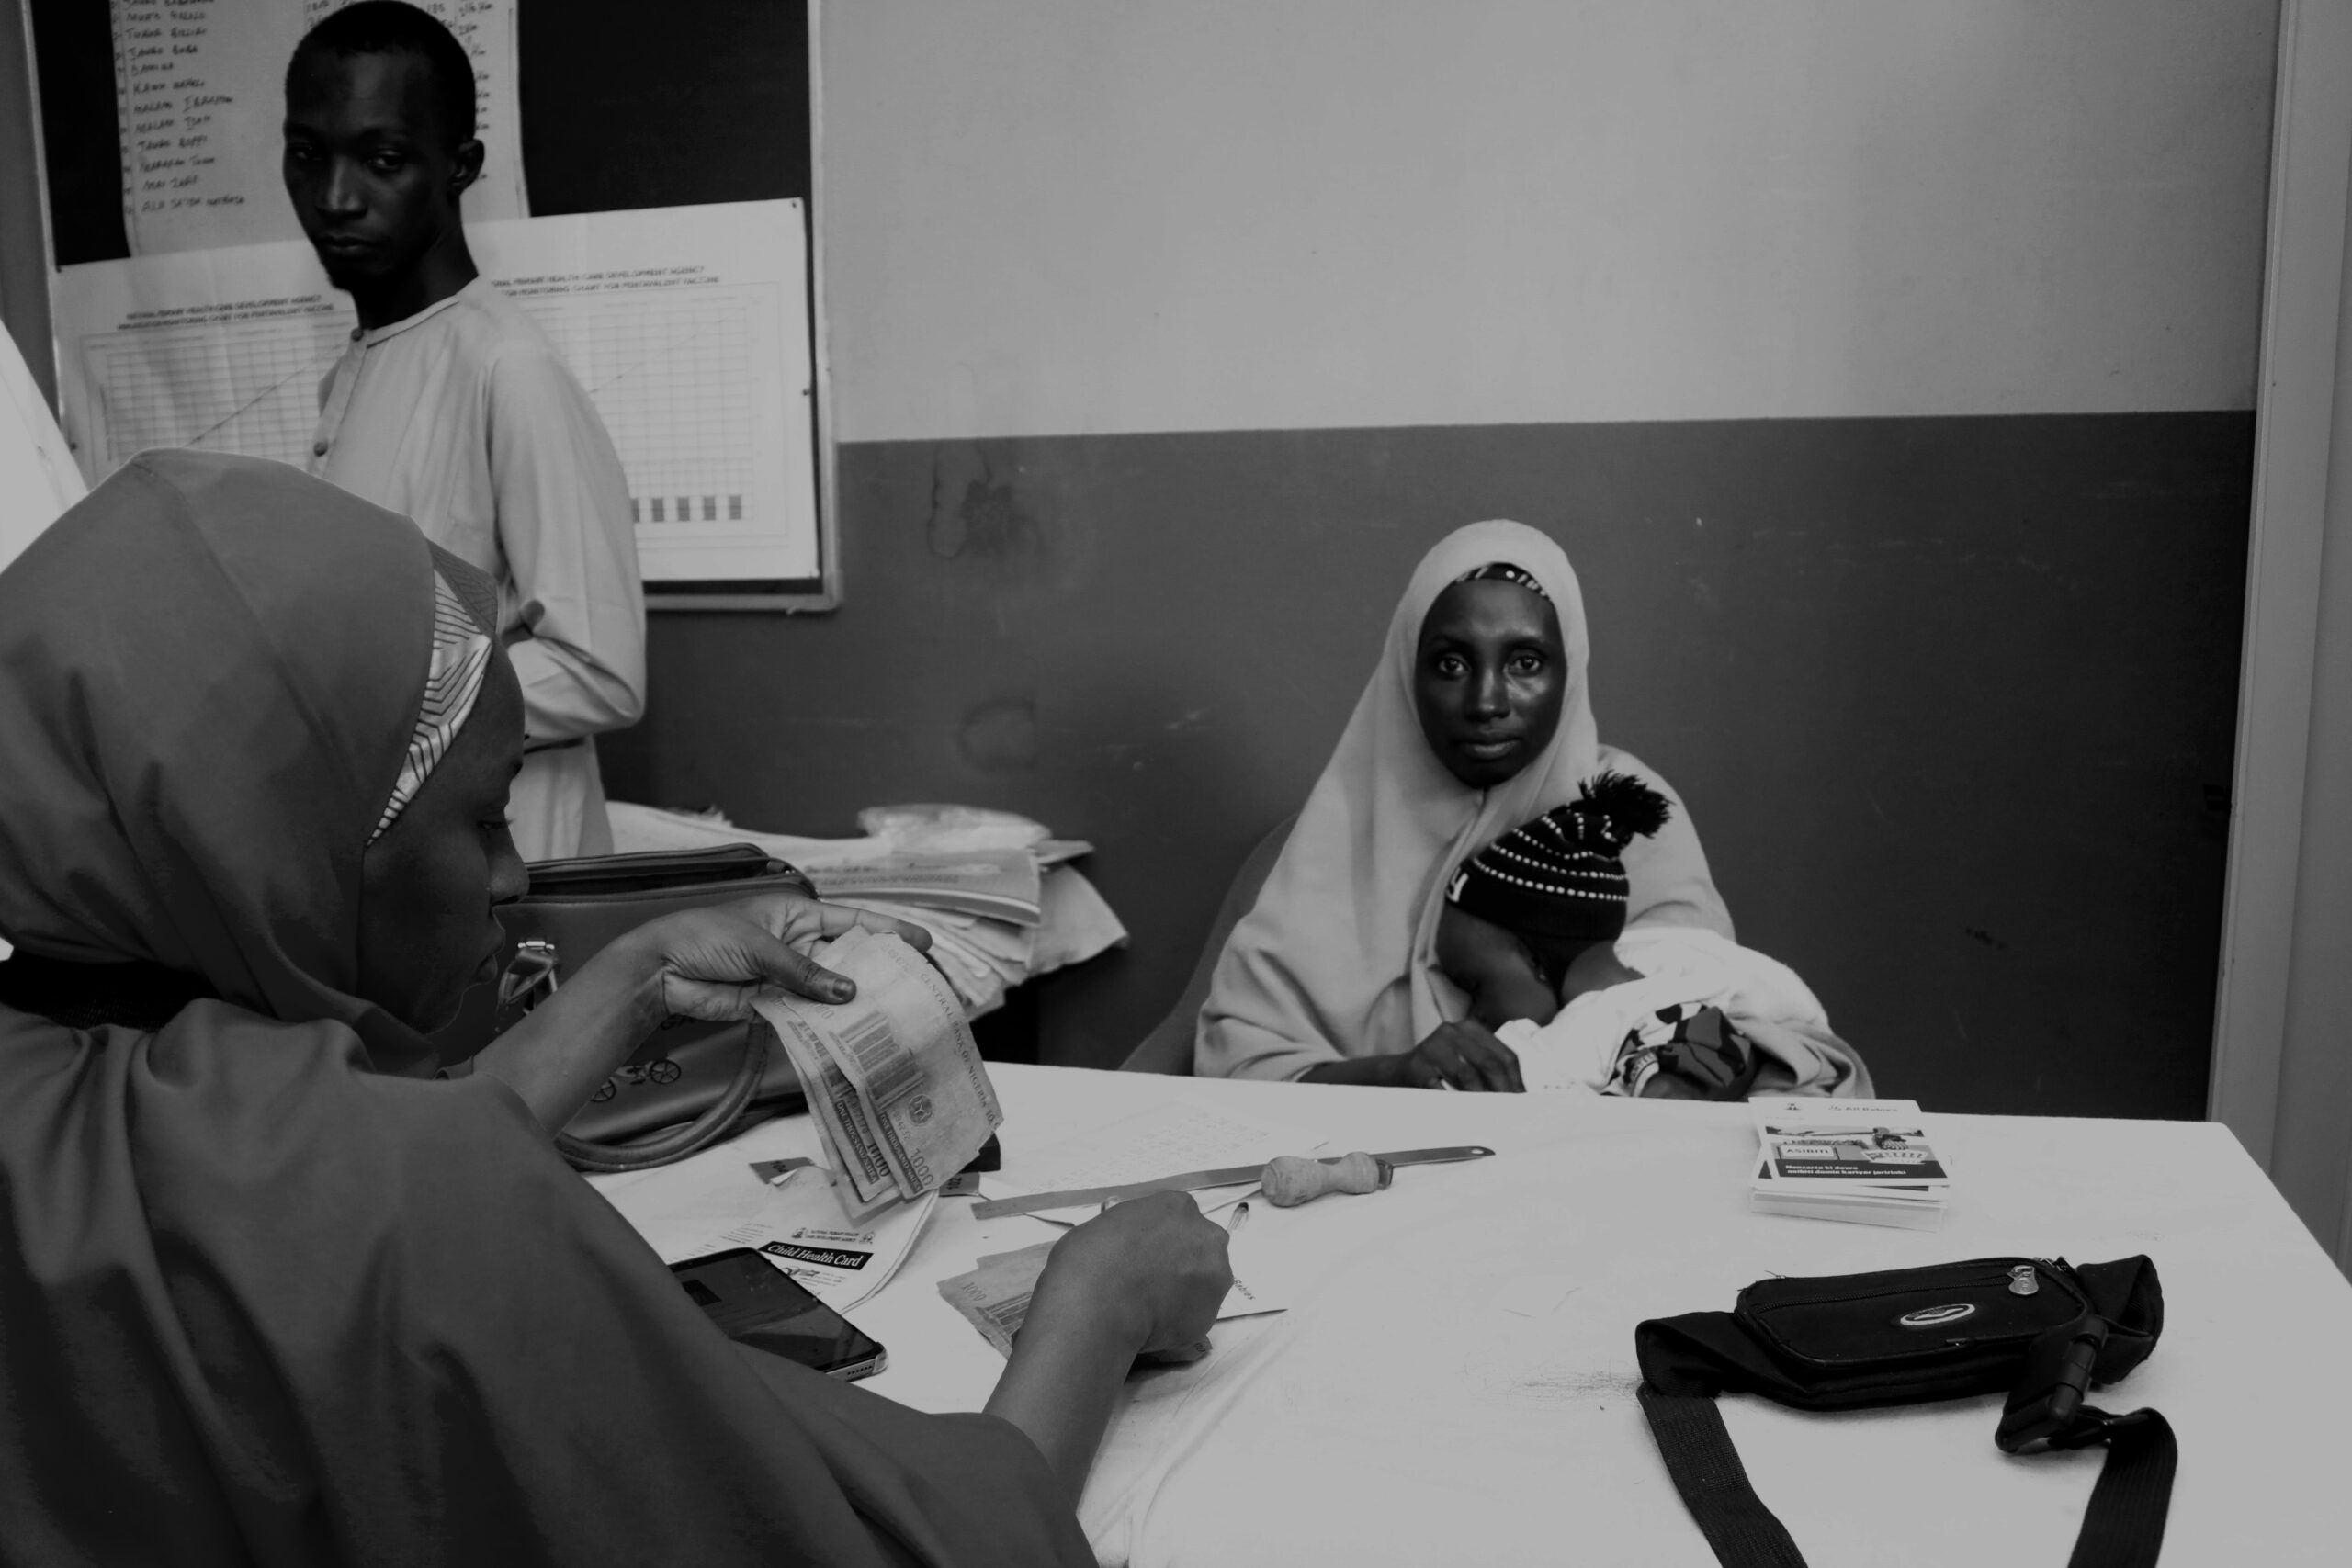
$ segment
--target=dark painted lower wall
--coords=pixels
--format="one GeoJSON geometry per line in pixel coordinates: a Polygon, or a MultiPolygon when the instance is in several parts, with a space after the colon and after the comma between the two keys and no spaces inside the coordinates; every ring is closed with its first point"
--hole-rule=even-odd
{"type": "Polygon", "coordinates": [[[1114,1065],[1181,990],[1224,885],[1253,840],[1303,800],[1369,671],[1395,599],[1424,547],[1459,522],[1510,515],[1553,531],[1580,570],[1593,626],[1593,692],[1602,736],[1662,769],[1688,799],[1745,940],[1795,964],[1874,1065],[1883,1089],[1953,1111],[2201,1115],[2223,874],[2253,417],[2251,413],[1348,430],[854,445],[840,454],[847,602],[826,618],[677,614],[655,619],[650,717],[605,752],[615,794],[667,805],[723,807],[744,823],[809,833],[844,833],[863,804],[951,799],[1018,808],[1100,846],[1089,870],[1135,932],[1134,948],[1042,985],[1036,1010],[1046,1060],[1114,1065]]]}

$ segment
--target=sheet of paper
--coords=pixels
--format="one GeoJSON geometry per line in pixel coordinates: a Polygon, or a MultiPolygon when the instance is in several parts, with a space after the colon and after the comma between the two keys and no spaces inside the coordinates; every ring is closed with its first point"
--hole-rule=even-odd
{"type": "Polygon", "coordinates": [[[1040,973],[1084,961],[1127,942],[1130,935],[1107,901],[1083,874],[1067,864],[1053,864],[1044,875],[1041,890],[1042,922],[1032,958],[1034,971],[1040,973]]]}
{"type": "MultiPolygon", "coordinates": [[[[614,441],[629,484],[641,565],[648,581],[808,578],[820,570],[802,204],[782,200],[577,215],[469,225],[469,239],[481,270],[542,326],[590,396],[614,441]]],[[[307,465],[319,412],[319,385],[348,344],[354,316],[303,242],[200,250],[62,268],[54,288],[64,425],[85,477],[95,485],[139,450],[190,446],[307,465]]]]}
{"type": "Polygon", "coordinates": [[[750,1168],[754,1154],[813,1155],[813,1133],[805,1118],[768,1124],[697,1159],[687,1179],[650,1182],[627,1177],[596,1179],[592,1182],[668,1264],[740,1246],[760,1249],[836,1310],[846,1312],[887,1286],[918,1239],[936,1205],[936,1195],[854,1213],[824,1168],[813,1167],[795,1173],[781,1187],[768,1185],[750,1168]]]}
{"type": "Polygon", "coordinates": [[[936,1193],[853,1217],[837,1202],[828,1202],[837,1191],[819,1179],[802,1178],[779,1190],[788,1199],[730,1228],[707,1251],[739,1246],[756,1247],[837,1311],[846,1312],[865,1301],[888,1284],[926,1225],[939,1199],[936,1193]]]}
{"type": "MultiPolygon", "coordinates": [[[[125,227],[133,255],[266,243],[301,235],[280,177],[285,73],[297,43],[314,23],[351,0],[113,0],[112,19],[125,227]]],[[[477,135],[486,148],[483,174],[461,199],[469,222],[527,216],[517,111],[516,0],[416,0],[453,32],[476,66],[477,135]]]]}

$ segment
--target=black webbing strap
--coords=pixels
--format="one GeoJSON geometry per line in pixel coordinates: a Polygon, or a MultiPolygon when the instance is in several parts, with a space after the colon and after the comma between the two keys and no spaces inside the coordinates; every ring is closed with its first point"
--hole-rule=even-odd
{"type": "MultiPolygon", "coordinates": [[[[1639,1390],[1640,1403],[1675,1485],[1724,1568],[1804,1568],[1804,1560],[1786,1529],[1755,1494],[1713,1396],[1660,1394],[1645,1381],[1639,1390]]],[[[2084,1412],[2102,1428],[2076,1447],[2103,1440],[2110,1450],[2086,1514],[2068,1568],[2153,1568],[2158,1559],[2177,1461],[2175,1435],[2160,1413],[2143,1410],[2120,1418],[2084,1412]]]]}
{"type": "Polygon", "coordinates": [[[2177,1448],[2174,1433],[2162,1415],[2150,1409],[2110,1420],[2105,1438],[2109,1452],[2086,1514],[2068,1568],[2152,1568],[2159,1556],[2177,1462],[2177,1448]]]}
{"type": "Polygon", "coordinates": [[[1686,1506],[1724,1568],[1805,1568],[1804,1560],[1788,1531],[1754,1492],[1713,1397],[1661,1394],[1645,1381],[1637,1394],[1662,1457],[1686,1506]]]}

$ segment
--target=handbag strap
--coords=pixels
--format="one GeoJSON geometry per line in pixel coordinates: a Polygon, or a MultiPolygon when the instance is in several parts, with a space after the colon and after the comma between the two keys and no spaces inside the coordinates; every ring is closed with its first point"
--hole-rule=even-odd
{"type": "Polygon", "coordinates": [[[2103,1439],[2109,1450],[2069,1562],[2069,1568],[2150,1568],[2158,1561],[2177,1462],[2177,1445],[2172,1429],[2161,1413],[2143,1409],[2124,1417],[2110,1418],[2103,1439]]]}
{"type": "Polygon", "coordinates": [[[1804,1568],[1804,1560],[1786,1529],[1754,1491],[1713,1395],[1663,1394],[1645,1380],[1638,1391],[1639,1402],[1678,1492],[1724,1568],[1804,1568]]]}
{"type": "Polygon", "coordinates": [[[610,1174],[651,1168],[678,1161],[733,1134],[765,1071],[768,1050],[775,1047],[764,1041],[765,1025],[756,1024],[747,1032],[744,1051],[730,1080],[714,1102],[684,1126],[637,1141],[604,1144],[559,1132],[555,1140],[557,1150],[574,1168],[587,1174],[610,1174]]]}
{"type": "MultiPolygon", "coordinates": [[[[1638,1397],[1674,1484],[1724,1568],[1804,1568],[1804,1560],[1786,1529],[1755,1493],[1713,1395],[1660,1393],[1645,1379],[1638,1397]]],[[[2075,1427],[2050,1446],[2063,1449],[2104,1444],[2109,1450],[2069,1561],[2069,1568],[2153,1568],[2158,1560],[2177,1461],[2177,1441],[2168,1422],[2153,1409],[2116,1416],[2085,1406],[2075,1427]]]]}

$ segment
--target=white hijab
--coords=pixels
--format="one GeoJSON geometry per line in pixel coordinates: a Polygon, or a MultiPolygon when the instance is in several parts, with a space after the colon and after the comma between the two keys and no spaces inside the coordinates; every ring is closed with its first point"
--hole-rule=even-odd
{"type": "Polygon", "coordinates": [[[1462,996],[1436,969],[1431,954],[1444,875],[1462,859],[1517,825],[1576,797],[1577,786],[1603,764],[1641,774],[1675,802],[1669,827],[1625,852],[1634,920],[1672,906],[1674,922],[1731,931],[1682,805],[1658,778],[1630,758],[1600,747],[1589,694],[1589,633],[1577,580],[1564,552],[1548,536],[1516,522],[1488,521],[1456,529],[1424,556],[1390,622],[1382,658],[1250,913],[1236,926],[1216,967],[1196,1039],[1195,1070],[1204,1075],[1294,1078],[1319,1062],[1405,1051],[1465,1009],[1462,996]],[[1495,562],[1519,566],[1541,584],[1558,618],[1567,669],[1558,728],[1550,744],[1510,781],[1483,793],[1462,784],[1428,749],[1412,694],[1420,627],[1440,593],[1465,574],[1495,562]]]}

